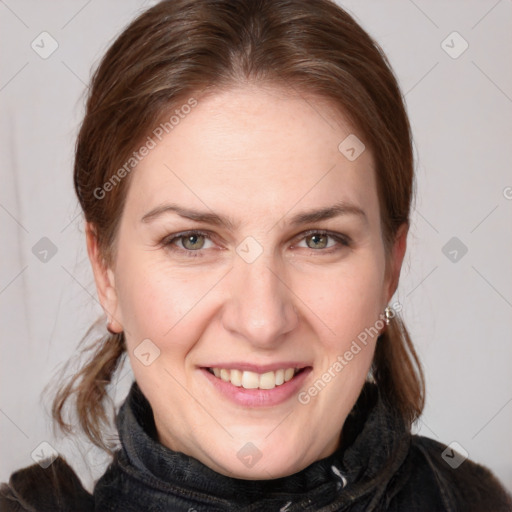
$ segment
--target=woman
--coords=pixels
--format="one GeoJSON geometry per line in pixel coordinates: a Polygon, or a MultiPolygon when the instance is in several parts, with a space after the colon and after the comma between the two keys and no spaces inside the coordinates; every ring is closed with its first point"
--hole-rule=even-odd
{"type": "Polygon", "coordinates": [[[1,489],[1,510],[196,511],[343,510],[358,511],[511,510],[511,499],[490,471],[468,460],[456,468],[446,462],[446,446],[411,433],[411,425],[422,413],[424,394],[423,374],[407,331],[397,314],[402,306],[393,300],[405,251],[413,184],[413,163],[409,125],[398,85],[381,50],[347,13],[328,0],[172,0],[159,3],[135,20],[110,47],[92,80],[85,116],[76,145],[75,189],[85,215],[87,247],[109,332],[83,369],[58,394],[53,405],[55,421],[66,429],[63,406],[73,399],[81,426],[94,443],[113,453],[113,462],[89,495],[63,458],[17,471],[1,489]],[[118,451],[104,439],[109,384],[126,354],[136,379],[115,420],[122,445],[118,451]]]}

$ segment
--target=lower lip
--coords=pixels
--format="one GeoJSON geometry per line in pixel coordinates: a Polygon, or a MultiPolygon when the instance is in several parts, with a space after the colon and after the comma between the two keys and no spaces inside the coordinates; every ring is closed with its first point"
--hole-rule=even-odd
{"type": "Polygon", "coordinates": [[[246,389],[242,387],[237,387],[232,384],[214,376],[206,368],[200,368],[203,374],[221,394],[236,404],[247,407],[266,407],[278,405],[297,395],[304,382],[312,368],[308,367],[299,373],[290,380],[280,385],[268,390],[258,389],[246,389]]]}

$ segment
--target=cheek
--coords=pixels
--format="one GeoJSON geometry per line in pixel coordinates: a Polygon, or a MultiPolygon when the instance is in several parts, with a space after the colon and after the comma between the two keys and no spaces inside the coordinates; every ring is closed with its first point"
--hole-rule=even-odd
{"type": "Polygon", "coordinates": [[[212,274],[194,273],[173,268],[163,261],[155,262],[145,260],[137,261],[133,258],[118,261],[118,272],[121,277],[118,284],[118,297],[128,344],[133,348],[143,339],[150,338],[161,350],[177,352],[188,349],[195,338],[194,327],[198,329],[197,337],[199,333],[199,322],[191,322],[195,311],[218,279],[212,274]]]}
{"type": "Polygon", "coordinates": [[[310,318],[316,318],[316,325],[323,324],[322,332],[326,333],[322,342],[334,350],[341,350],[367,328],[374,325],[382,312],[381,300],[384,281],[384,266],[382,260],[374,257],[369,250],[367,255],[358,257],[334,267],[326,269],[320,272],[303,273],[296,282],[297,295],[301,298],[314,315],[310,318]]]}
{"type": "Polygon", "coordinates": [[[366,379],[373,357],[377,336],[383,326],[381,315],[381,292],[384,280],[384,260],[374,256],[379,253],[377,248],[373,251],[368,251],[346,264],[317,275],[306,283],[302,291],[308,299],[304,301],[314,313],[310,318],[316,318],[315,329],[317,335],[317,364],[314,376],[298,396],[299,402],[304,405],[311,417],[322,417],[322,427],[325,432],[336,433],[354,404],[366,379]]]}

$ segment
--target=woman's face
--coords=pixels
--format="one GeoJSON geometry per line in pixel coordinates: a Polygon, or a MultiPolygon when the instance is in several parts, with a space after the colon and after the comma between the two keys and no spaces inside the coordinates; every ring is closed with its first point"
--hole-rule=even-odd
{"type": "Polygon", "coordinates": [[[369,149],[354,145],[354,130],[324,102],[271,89],[245,86],[204,98],[165,135],[134,169],[119,228],[114,266],[104,273],[97,263],[92,236],[88,240],[102,305],[114,316],[114,326],[125,331],[128,353],[136,380],[152,406],[159,439],[167,447],[191,455],[219,473],[246,479],[267,479],[289,475],[332,453],[338,445],[341,428],[367,378],[384,309],[394,290],[405,247],[405,232],[391,254],[391,271],[387,273],[373,159],[369,149]]]}

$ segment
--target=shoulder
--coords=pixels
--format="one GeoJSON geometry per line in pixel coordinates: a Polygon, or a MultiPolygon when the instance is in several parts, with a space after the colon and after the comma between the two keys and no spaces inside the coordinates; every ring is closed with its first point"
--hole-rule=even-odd
{"type": "Polygon", "coordinates": [[[45,469],[37,464],[18,470],[11,475],[8,483],[0,484],[0,511],[11,512],[64,511],[89,512],[95,509],[92,495],[85,490],[76,474],[62,457],[58,457],[45,469]]]}
{"type": "Polygon", "coordinates": [[[410,453],[402,470],[408,481],[406,488],[414,490],[415,499],[417,503],[433,503],[433,497],[436,496],[436,510],[450,511],[479,512],[483,511],[506,512],[512,511],[512,498],[489,469],[466,458],[461,454],[443,444],[423,436],[412,436],[410,453]]]}

